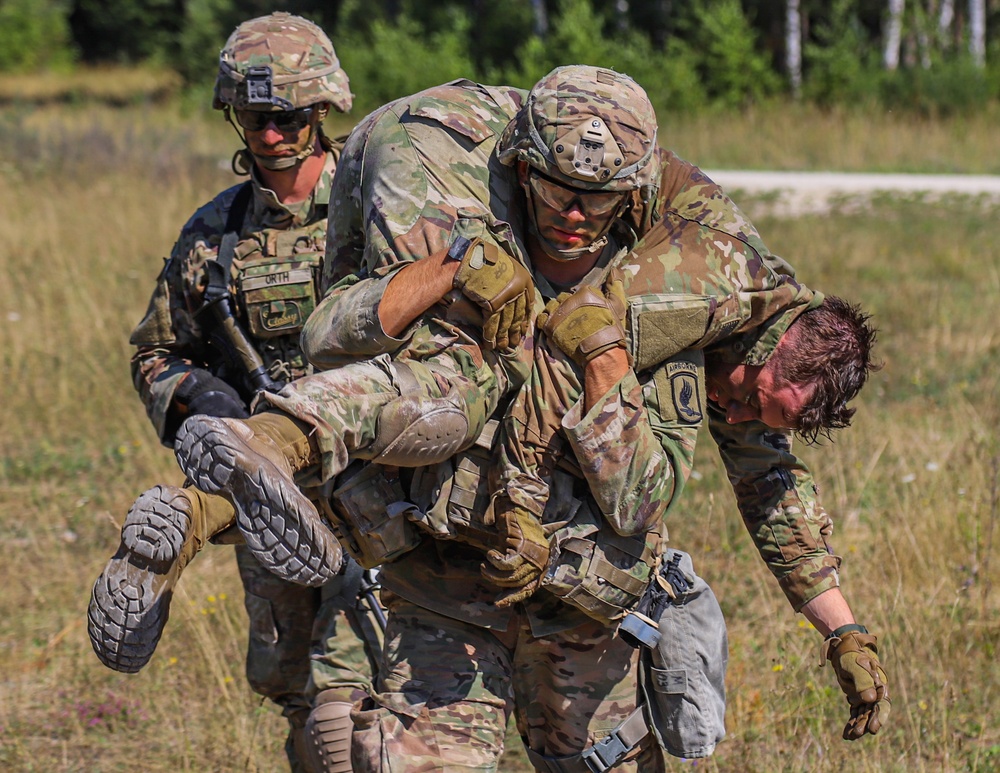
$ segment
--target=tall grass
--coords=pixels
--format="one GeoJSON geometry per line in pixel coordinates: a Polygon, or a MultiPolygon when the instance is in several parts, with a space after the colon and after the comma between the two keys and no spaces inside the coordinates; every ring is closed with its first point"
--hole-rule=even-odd
{"type": "MultiPolygon", "coordinates": [[[[180,480],[168,451],[160,447],[129,382],[127,335],[142,313],[163,258],[191,210],[235,179],[227,169],[234,139],[219,121],[181,120],[168,111],[74,109],[0,113],[6,140],[0,152],[0,206],[5,226],[0,247],[0,349],[4,381],[0,423],[0,768],[15,771],[271,771],[283,769],[284,720],[249,691],[242,674],[246,629],[240,586],[228,548],[208,547],[179,585],[167,631],[152,662],[135,676],[105,670],[91,652],[84,622],[91,584],[116,546],[122,518],[135,495],[155,482],[180,480]]],[[[710,438],[704,436],[684,512],[670,524],[673,544],[688,550],[722,601],[730,626],[728,739],[697,768],[712,771],[989,771],[1000,765],[1000,729],[992,718],[1000,684],[996,655],[1000,638],[998,480],[1000,401],[1000,217],[962,199],[941,203],[877,201],[860,213],[779,220],[745,200],[772,249],[793,261],[805,283],[864,303],[878,319],[884,368],[860,398],[857,421],[830,446],[805,450],[837,527],[833,543],[844,557],[844,588],[861,620],[881,636],[894,701],[890,723],[877,738],[849,744],[838,739],[848,709],[829,668],[817,669],[819,635],[791,613],[744,532],[710,438]]],[[[668,123],[660,138],[692,160],[707,165],[754,166],[755,141],[739,142],[739,125],[716,127],[722,141],[701,145],[706,126],[668,123]]],[[[939,136],[943,156],[953,127],[932,125],[907,133],[892,121],[886,134],[873,128],[869,141],[912,161],[927,150],[926,136],[939,136]]],[[[792,146],[824,148],[825,120],[788,113],[775,122],[805,127],[767,158],[777,165],[799,157],[792,146]]],[[[989,156],[987,135],[972,131],[946,163],[962,169],[968,157],[989,156]]],[[[876,159],[859,131],[822,161],[876,159]]],[[[516,752],[504,764],[509,772],[529,769],[516,752]]]]}

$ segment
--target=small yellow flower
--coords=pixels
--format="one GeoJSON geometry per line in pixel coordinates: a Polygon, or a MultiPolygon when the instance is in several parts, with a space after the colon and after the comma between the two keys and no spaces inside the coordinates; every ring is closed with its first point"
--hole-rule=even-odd
{"type": "Polygon", "coordinates": [[[170,657],[168,660],[168,665],[173,666],[171,665],[176,665],[178,662],[178,658],[176,657],[170,657]]]}
{"type": "Polygon", "coordinates": [[[783,665],[779,663],[772,666],[772,672],[776,672],[775,673],[783,671],[783,665]]]}
{"type": "Polygon", "coordinates": [[[229,684],[234,681],[232,676],[227,676],[223,679],[225,684],[229,684]]]}
{"type": "Polygon", "coordinates": [[[213,605],[216,601],[216,597],[213,595],[209,595],[207,598],[208,602],[213,603],[213,605]]]}
{"type": "Polygon", "coordinates": [[[929,707],[929,705],[925,700],[922,700],[918,701],[918,707],[919,707],[921,711],[927,711],[929,707]]]}
{"type": "Polygon", "coordinates": [[[201,614],[207,616],[208,614],[209,613],[207,608],[201,608],[201,614]]]}
{"type": "Polygon", "coordinates": [[[223,593],[220,593],[218,597],[220,601],[225,601],[227,598],[227,594],[223,593]]]}

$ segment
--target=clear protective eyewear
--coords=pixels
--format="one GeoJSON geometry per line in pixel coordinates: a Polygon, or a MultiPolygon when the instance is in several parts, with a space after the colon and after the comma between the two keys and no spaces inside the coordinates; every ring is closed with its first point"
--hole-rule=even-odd
{"type": "Polygon", "coordinates": [[[536,170],[530,168],[528,176],[529,185],[534,193],[548,206],[559,212],[565,212],[576,202],[584,217],[593,218],[605,216],[615,211],[622,203],[626,194],[620,191],[592,191],[568,186],[542,174],[536,170]]]}
{"type": "Polygon", "coordinates": [[[313,106],[298,109],[285,111],[266,111],[239,109],[234,110],[236,119],[242,129],[255,132],[264,130],[272,122],[278,131],[284,133],[297,133],[307,126],[313,111],[313,106]]]}

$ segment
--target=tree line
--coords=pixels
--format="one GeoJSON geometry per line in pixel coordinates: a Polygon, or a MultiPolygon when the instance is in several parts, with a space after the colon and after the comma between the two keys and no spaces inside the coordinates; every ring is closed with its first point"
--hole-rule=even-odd
{"type": "Polygon", "coordinates": [[[606,66],[629,73],[645,86],[655,104],[686,111],[716,107],[741,108],[776,98],[798,99],[825,105],[869,104],[934,113],[974,110],[1000,97],[1000,0],[500,0],[59,0],[0,0],[0,72],[68,71],[80,65],[143,65],[174,69],[190,87],[204,86],[214,73],[217,53],[230,32],[241,20],[283,9],[315,20],[330,34],[362,107],[370,107],[421,88],[458,77],[527,86],[557,64],[584,63],[606,66]]]}

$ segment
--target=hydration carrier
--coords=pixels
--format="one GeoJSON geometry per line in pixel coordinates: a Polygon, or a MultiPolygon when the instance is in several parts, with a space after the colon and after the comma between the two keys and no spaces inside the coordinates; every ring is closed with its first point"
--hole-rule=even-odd
{"type": "Polygon", "coordinates": [[[529,748],[526,753],[536,768],[551,773],[604,773],[613,769],[651,733],[663,750],[673,756],[691,759],[710,756],[724,735],[725,693],[724,680],[728,655],[725,621],[715,596],[705,581],[695,574],[689,554],[668,548],[638,607],[649,614],[630,612],[621,623],[618,633],[629,643],[640,648],[639,707],[604,737],[579,753],[560,757],[545,756],[529,748]]]}

